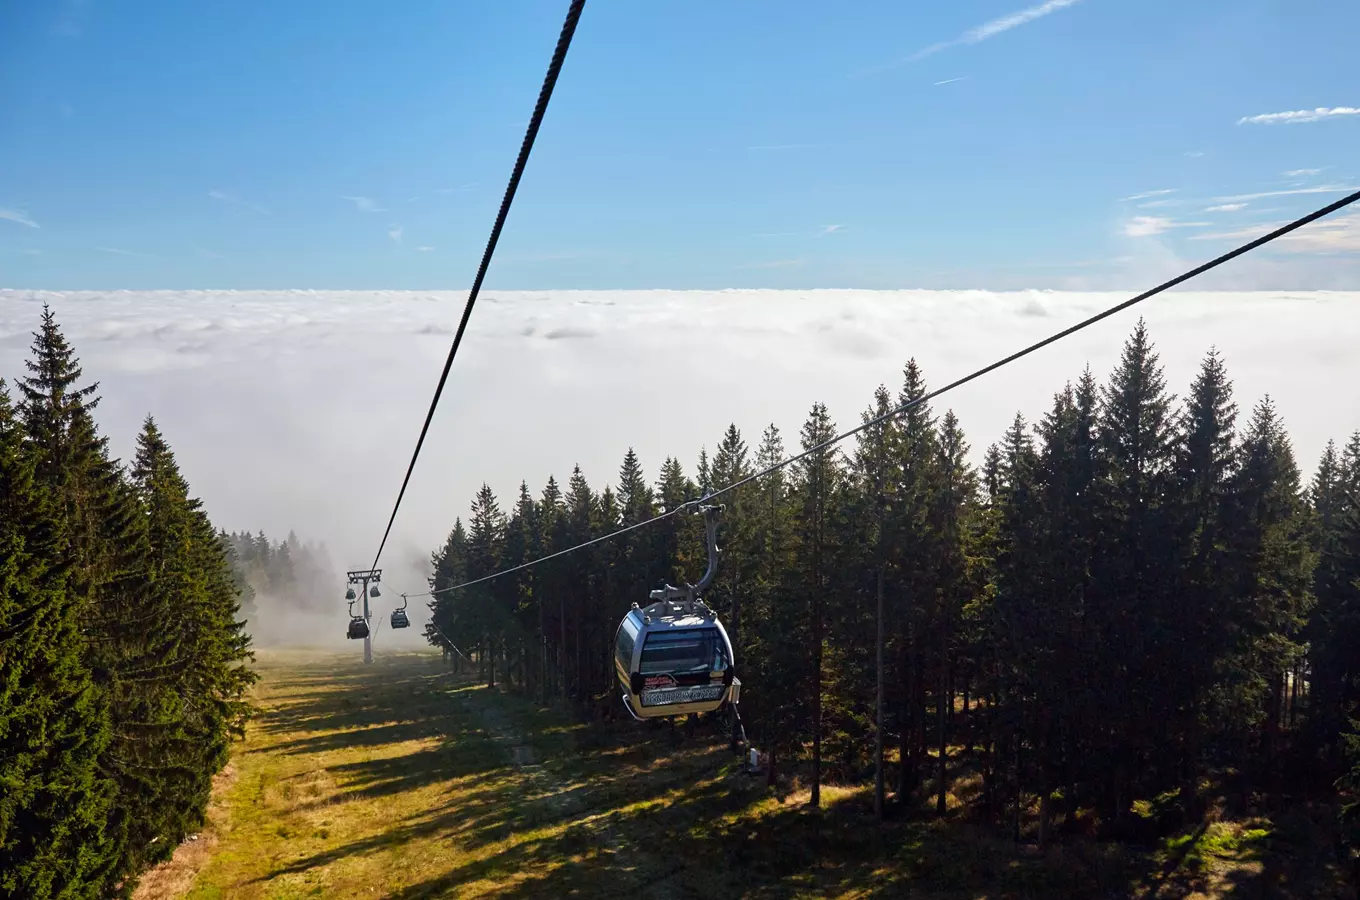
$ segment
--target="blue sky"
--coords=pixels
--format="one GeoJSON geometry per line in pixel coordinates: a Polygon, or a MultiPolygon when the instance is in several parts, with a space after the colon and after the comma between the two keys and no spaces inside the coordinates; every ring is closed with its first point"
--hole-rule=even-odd
{"type": "MultiPolygon", "coordinates": [[[[1352,46],[1360,15],[1354,0],[964,0],[927,3],[589,1],[489,277],[491,288],[1138,287],[1338,196],[1360,178],[1360,76],[1352,46]]],[[[565,0],[241,3],[134,0],[17,0],[0,12],[0,286],[22,288],[460,288],[469,284],[565,11],[565,0]]],[[[1360,216],[1341,217],[1235,270],[1230,287],[1360,287],[1360,216]]]]}

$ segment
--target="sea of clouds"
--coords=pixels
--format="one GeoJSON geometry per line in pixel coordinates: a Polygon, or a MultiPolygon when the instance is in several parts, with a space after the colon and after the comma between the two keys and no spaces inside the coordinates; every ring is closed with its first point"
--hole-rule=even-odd
{"type": "MultiPolygon", "coordinates": [[[[677,455],[691,473],[701,446],[712,449],[732,421],[753,448],[767,423],[779,425],[790,448],[813,401],[825,402],[839,426],[855,425],[881,382],[897,393],[905,360],[915,356],[932,385],[943,384],[1125,298],[1124,294],[1027,291],[488,291],[475,310],[382,563],[389,586],[379,611],[398,590],[423,591],[429,556],[485,481],[508,510],[523,478],[537,496],[550,473],[563,482],[577,463],[597,490],[615,479],[625,450],[634,447],[651,479],[666,455],[677,455]]],[[[195,492],[221,527],[326,541],[338,565],[370,565],[466,298],[459,292],[214,291],[64,292],[0,290],[0,376],[19,377],[44,302],[50,304],[90,379],[101,382],[99,420],[117,455],[129,456],[143,417],[152,413],[168,437],[195,492]]],[[[1183,396],[1206,350],[1215,345],[1225,357],[1243,415],[1268,392],[1286,421],[1304,472],[1310,475],[1327,438],[1343,439],[1360,426],[1360,292],[1172,292],[1110,318],[935,402],[957,411],[978,460],[1019,410],[1032,421],[1049,409],[1053,394],[1089,364],[1104,381],[1139,315],[1147,319],[1173,391],[1183,396]]],[[[426,616],[414,601],[410,642],[426,616]]]]}

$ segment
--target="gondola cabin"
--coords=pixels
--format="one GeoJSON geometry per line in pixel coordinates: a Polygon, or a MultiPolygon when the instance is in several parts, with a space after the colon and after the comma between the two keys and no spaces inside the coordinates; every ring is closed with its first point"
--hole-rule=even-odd
{"type": "Polygon", "coordinates": [[[355,616],[352,617],[348,627],[347,634],[347,639],[363,639],[369,637],[369,628],[367,622],[361,617],[355,616]]]}
{"type": "Polygon", "coordinates": [[[406,628],[410,625],[406,611],[402,608],[392,610],[390,617],[390,626],[395,629],[406,628]]]}
{"type": "Polygon", "coordinates": [[[735,675],[732,647],[726,631],[714,613],[699,600],[682,603],[659,601],[643,609],[635,605],[619,625],[615,645],[616,672],[627,708],[638,719],[668,717],[716,711],[726,703],[737,703],[741,684],[735,675]]]}

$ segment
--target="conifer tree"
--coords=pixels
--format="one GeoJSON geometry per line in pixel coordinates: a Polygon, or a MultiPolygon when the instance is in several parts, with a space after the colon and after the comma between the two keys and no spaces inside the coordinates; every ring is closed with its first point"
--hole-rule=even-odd
{"type": "Polygon", "coordinates": [[[1230,564],[1228,540],[1233,503],[1231,493],[1238,460],[1235,432],[1236,409],[1222,358],[1211,350],[1192,386],[1178,441],[1175,489],[1180,520],[1176,536],[1179,543],[1181,580],[1178,601],[1171,607],[1169,624],[1176,638],[1168,660],[1176,673],[1165,685],[1172,735],[1179,743],[1180,758],[1176,762],[1184,811],[1187,816],[1197,815],[1196,787],[1200,770],[1208,698],[1217,669],[1228,647],[1222,620],[1230,602],[1227,577],[1230,564]]]}
{"type": "MultiPolygon", "coordinates": [[[[828,594],[833,584],[831,576],[837,561],[834,540],[839,530],[843,471],[837,448],[818,449],[795,464],[794,502],[798,581],[790,587],[790,593],[802,596],[810,614],[807,641],[805,646],[807,679],[804,688],[810,710],[810,726],[812,742],[812,785],[810,805],[820,806],[824,686],[824,664],[828,594]]],[[[835,428],[824,405],[816,402],[800,434],[802,449],[809,452],[834,437],[835,428]]]]}
{"type": "Polygon", "coordinates": [[[1137,776],[1154,755],[1155,723],[1162,721],[1160,703],[1167,678],[1175,678],[1172,624],[1179,604],[1175,506],[1173,499],[1177,438],[1172,396],[1166,392],[1164,375],[1144,322],[1140,320],[1124,347],[1119,364],[1100,396],[1099,435],[1106,473],[1096,498],[1101,531],[1095,576],[1103,649],[1109,655],[1099,683],[1107,708],[1112,742],[1105,760],[1109,771],[1105,807],[1116,830],[1124,827],[1134,798],[1137,776]]]}
{"type": "Polygon", "coordinates": [[[1311,591],[1316,556],[1308,541],[1309,523],[1300,478],[1289,440],[1268,396],[1256,405],[1243,442],[1242,460],[1234,488],[1236,506],[1232,550],[1234,566],[1234,595],[1221,623],[1233,630],[1237,639],[1232,649],[1231,690],[1235,706],[1239,754],[1245,755],[1250,749],[1251,731],[1258,729],[1262,764],[1268,772],[1276,765],[1287,672],[1303,651],[1298,639],[1314,598],[1311,591]]]}
{"type": "Polygon", "coordinates": [[[1310,654],[1309,733],[1312,742],[1334,768],[1344,750],[1339,739],[1350,717],[1357,715],[1360,698],[1360,432],[1355,433],[1345,452],[1339,453],[1334,443],[1329,441],[1309,491],[1309,500],[1313,511],[1314,544],[1319,554],[1312,585],[1317,605],[1305,630],[1310,654]]]}
{"type": "MultiPolygon", "coordinates": [[[[0,898],[99,897],[96,873],[106,864],[109,850],[103,832],[113,786],[98,770],[98,762],[110,738],[106,706],[82,658],[81,607],[68,585],[65,540],[54,498],[35,475],[35,455],[27,444],[4,385],[0,380],[0,898]]],[[[48,454],[61,451],[61,443],[49,435],[48,454]]],[[[61,474],[49,466],[48,479],[61,474]]]]}
{"type": "Polygon", "coordinates": [[[897,419],[897,481],[889,526],[898,537],[894,547],[894,567],[898,583],[892,593],[894,601],[889,614],[897,626],[888,651],[895,659],[898,705],[899,765],[896,792],[900,799],[918,786],[925,742],[925,703],[926,681],[924,648],[927,604],[937,587],[934,565],[935,551],[930,526],[931,499],[936,479],[936,435],[934,418],[925,397],[927,389],[923,373],[913,358],[904,369],[903,387],[897,398],[897,408],[909,406],[897,419]]]}

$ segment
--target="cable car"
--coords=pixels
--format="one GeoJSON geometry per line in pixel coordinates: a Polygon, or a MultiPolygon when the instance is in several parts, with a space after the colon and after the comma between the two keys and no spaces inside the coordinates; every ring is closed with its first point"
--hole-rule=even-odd
{"type": "Polygon", "coordinates": [[[409,627],[410,623],[406,612],[407,602],[407,597],[403,594],[403,602],[402,606],[393,610],[390,616],[390,624],[393,629],[409,627]]]}
{"type": "Polygon", "coordinates": [[[368,623],[362,616],[358,616],[354,614],[354,605],[351,601],[349,608],[351,619],[348,626],[347,633],[347,639],[364,639],[368,637],[370,633],[368,623]]]}
{"type": "Polygon", "coordinates": [[[704,506],[709,561],[707,571],[697,585],[667,586],[649,593],[651,602],[645,609],[634,603],[617,630],[615,644],[615,667],[625,707],[638,720],[716,711],[728,703],[735,705],[739,701],[740,681],[735,676],[735,663],[731,642],[717,614],[699,599],[716,575],[719,555],[716,540],[718,506],[704,506]]]}

